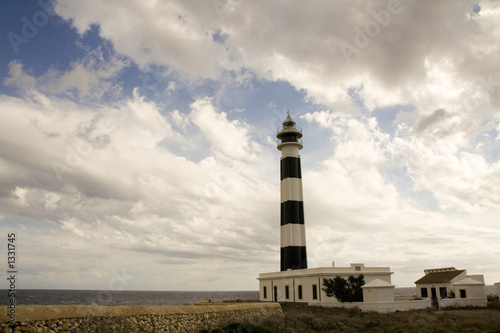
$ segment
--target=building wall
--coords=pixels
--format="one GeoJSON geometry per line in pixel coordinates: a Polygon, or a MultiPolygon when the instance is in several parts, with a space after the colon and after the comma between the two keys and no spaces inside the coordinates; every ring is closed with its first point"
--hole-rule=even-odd
{"type": "Polygon", "coordinates": [[[446,293],[446,297],[448,297],[449,296],[450,290],[454,290],[451,283],[436,283],[434,284],[418,284],[416,285],[417,291],[417,298],[426,298],[426,297],[422,295],[421,287],[422,288],[426,288],[428,293],[427,297],[430,298],[432,297],[431,288],[435,288],[436,290],[436,297],[441,297],[440,290],[440,288],[446,288],[447,292],[446,293]]]}
{"type": "MultiPolygon", "coordinates": [[[[18,327],[15,331],[32,332],[122,332],[198,332],[202,330],[213,330],[221,328],[235,322],[247,322],[258,324],[265,320],[272,320],[281,321],[283,316],[280,304],[245,303],[226,305],[184,306],[94,306],[72,305],[38,306],[16,306],[18,327]]],[[[0,332],[8,332],[9,319],[3,311],[0,315],[0,332]]]]}
{"type": "Polygon", "coordinates": [[[462,298],[461,295],[460,290],[465,290],[466,292],[466,298],[482,298],[486,299],[485,285],[455,285],[455,292],[456,298],[462,298]]]}
{"type": "Polygon", "coordinates": [[[272,289],[273,284],[271,280],[267,280],[263,281],[260,281],[260,289],[259,287],[260,295],[260,300],[263,301],[268,302],[272,302],[273,300],[273,287],[272,289]]]}
{"type": "Polygon", "coordinates": [[[487,301],[485,297],[481,297],[479,298],[464,298],[466,299],[458,298],[438,299],[439,307],[439,308],[454,307],[475,306],[484,307],[487,305],[487,301]]]}
{"type": "Polygon", "coordinates": [[[484,283],[484,275],[480,274],[476,274],[474,275],[467,275],[467,277],[482,283],[484,283]]]}
{"type": "MultiPolygon", "coordinates": [[[[421,293],[421,288],[427,288],[428,292],[428,298],[432,297],[431,290],[432,287],[435,287],[437,292],[437,297],[441,296],[438,288],[445,287],[447,288],[447,296],[449,295],[450,291],[450,290],[454,290],[453,284],[454,282],[459,281],[467,277],[467,275],[466,271],[464,271],[450,281],[446,283],[421,284],[416,284],[417,292],[417,297],[420,298],[424,298],[421,293]]],[[[426,273],[434,271],[436,271],[432,269],[424,270],[426,273]]],[[[444,269],[439,269],[442,270],[444,269]]]]}
{"type": "Polygon", "coordinates": [[[374,311],[384,313],[399,311],[404,311],[418,309],[424,309],[430,307],[431,305],[430,301],[426,299],[426,300],[403,301],[383,302],[375,302],[369,303],[365,302],[355,303],[321,303],[313,302],[308,304],[311,306],[333,307],[352,308],[358,308],[363,311],[374,311]]]}
{"type": "Polygon", "coordinates": [[[362,264],[351,264],[351,267],[328,267],[298,270],[292,270],[283,272],[267,273],[260,274],[259,280],[260,300],[268,302],[330,302],[338,302],[334,297],[327,297],[325,292],[322,289],[324,278],[330,279],[340,276],[346,279],[351,275],[356,276],[363,274],[365,278],[365,284],[377,279],[391,283],[391,273],[389,267],[366,267],[362,264]],[[299,286],[302,286],[302,298],[299,298],[299,286]],[[313,286],[316,286],[316,298],[314,298],[313,291],[313,286]],[[266,287],[266,298],[264,298],[264,287],[266,287]],[[289,290],[287,299],[286,290],[287,285],[289,290]],[[274,288],[276,288],[276,299],[274,296],[274,288]]]}
{"type": "Polygon", "coordinates": [[[297,278],[288,278],[260,281],[261,301],[278,302],[302,302],[319,301],[321,284],[322,280],[318,280],[318,277],[301,277],[297,278]],[[267,299],[263,299],[263,286],[267,286],[267,299]],[[316,285],[316,293],[317,299],[313,299],[313,285],[316,285]],[[299,291],[300,285],[302,290],[302,298],[299,297],[299,291]],[[277,299],[275,299],[275,295],[274,288],[276,288],[276,293],[277,299]],[[286,291],[288,285],[288,299],[286,291]],[[271,294],[269,294],[269,290],[273,290],[271,294]]]}
{"type": "Polygon", "coordinates": [[[377,287],[375,288],[364,288],[363,291],[363,302],[369,303],[374,302],[379,302],[394,301],[394,287],[377,287]]]}

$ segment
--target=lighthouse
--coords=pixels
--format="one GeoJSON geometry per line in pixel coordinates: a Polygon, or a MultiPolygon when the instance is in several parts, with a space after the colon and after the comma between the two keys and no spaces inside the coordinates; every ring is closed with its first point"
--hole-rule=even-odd
{"type": "Polygon", "coordinates": [[[337,300],[331,300],[323,289],[323,279],[331,279],[340,276],[347,280],[351,276],[364,275],[366,283],[363,292],[365,298],[369,303],[364,308],[369,310],[385,308],[389,303],[402,303],[394,301],[393,291],[394,285],[391,284],[391,272],[389,267],[367,267],[360,263],[353,263],[348,267],[335,267],[333,260],[332,267],[322,267],[308,268],[307,264],[303,201],[300,157],[299,152],[303,147],[301,138],[302,130],[288,114],[277,134],[278,142],[277,147],[281,152],[280,167],[281,185],[281,221],[280,226],[281,270],[276,272],[260,273],[259,278],[260,302],[292,302],[326,304],[332,304],[337,300]]]}
{"type": "Polygon", "coordinates": [[[277,148],[282,153],[280,161],[281,191],[281,220],[280,227],[281,267],[281,271],[301,269],[307,269],[306,244],[305,236],[304,215],[301,172],[301,167],[299,150],[303,148],[301,137],[302,137],[301,129],[297,127],[295,122],[288,114],[277,134],[278,142],[277,148]]]}

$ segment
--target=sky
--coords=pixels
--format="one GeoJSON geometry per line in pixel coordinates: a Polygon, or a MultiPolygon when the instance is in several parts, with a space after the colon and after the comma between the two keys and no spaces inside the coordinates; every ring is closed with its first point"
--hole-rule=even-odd
{"type": "Polygon", "coordinates": [[[412,287],[425,269],[451,266],[484,276],[487,285],[500,281],[500,3],[496,1],[370,1],[128,0],[3,0],[0,7],[0,242],[5,245],[8,233],[16,233],[17,288],[128,290],[258,290],[258,273],[279,271],[280,153],[276,148],[276,131],[289,112],[303,132],[301,156],[308,267],[348,266],[352,263],[390,267],[396,287],[412,287]]]}

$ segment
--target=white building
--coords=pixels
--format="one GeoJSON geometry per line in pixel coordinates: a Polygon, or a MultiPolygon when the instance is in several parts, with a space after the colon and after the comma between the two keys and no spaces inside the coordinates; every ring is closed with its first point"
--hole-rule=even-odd
{"type": "MultiPolygon", "coordinates": [[[[366,267],[361,263],[353,263],[348,267],[325,267],[283,271],[268,273],[261,273],[259,276],[260,301],[274,302],[325,303],[339,303],[334,297],[327,297],[325,292],[322,290],[323,284],[323,279],[328,279],[340,276],[346,279],[351,275],[356,277],[363,273],[364,279],[367,284],[378,279],[390,285],[392,272],[389,267],[366,267]]],[[[391,300],[395,300],[393,295],[391,300]]]]}
{"type": "Polygon", "coordinates": [[[425,275],[415,282],[417,289],[417,297],[425,299],[429,299],[436,305],[440,307],[459,306],[486,306],[487,302],[485,290],[484,275],[467,275],[466,270],[458,270],[453,267],[444,268],[428,269],[424,270],[425,275]]]}
{"type": "Polygon", "coordinates": [[[325,267],[267,273],[260,273],[259,278],[260,301],[267,302],[288,302],[303,303],[313,306],[338,307],[350,308],[357,307],[364,311],[393,312],[414,309],[423,309],[431,306],[430,299],[420,300],[395,301],[394,294],[395,285],[391,284],[391,272],[389,267],[366,267],[360,263],[353,263],[348,267],[325,267]],[[352,275],[358,277],[361,273],[364,277],[366,283],[362,286],[363,292],[363,302],[341,303],[334,297],[327,297],[323,290],[323,279],[329,279],[339,276],[345,279],[352,275]]]}

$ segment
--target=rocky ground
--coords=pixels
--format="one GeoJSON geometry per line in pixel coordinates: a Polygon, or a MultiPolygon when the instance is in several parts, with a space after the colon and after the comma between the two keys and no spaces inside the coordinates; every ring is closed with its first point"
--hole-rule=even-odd
{"type": "Polygon", "coordinates": [[[265,322],[258,326],[236,324],[218,332],[264,333],[269,332],[283,333],[334,332],[389,332],[414,333],[461,332],[473,333],[477,332],[500,333],[500,306],[497,300],[496,302],[490,302],[488,308],[482,308],[443,310],[436,310],[432,309],[381,314],[373,312],[362,312],[358,309],[347,309],[312,307],[289,304],[283,304],[284,319],[282,323],[272,322],[265,322]]]}

